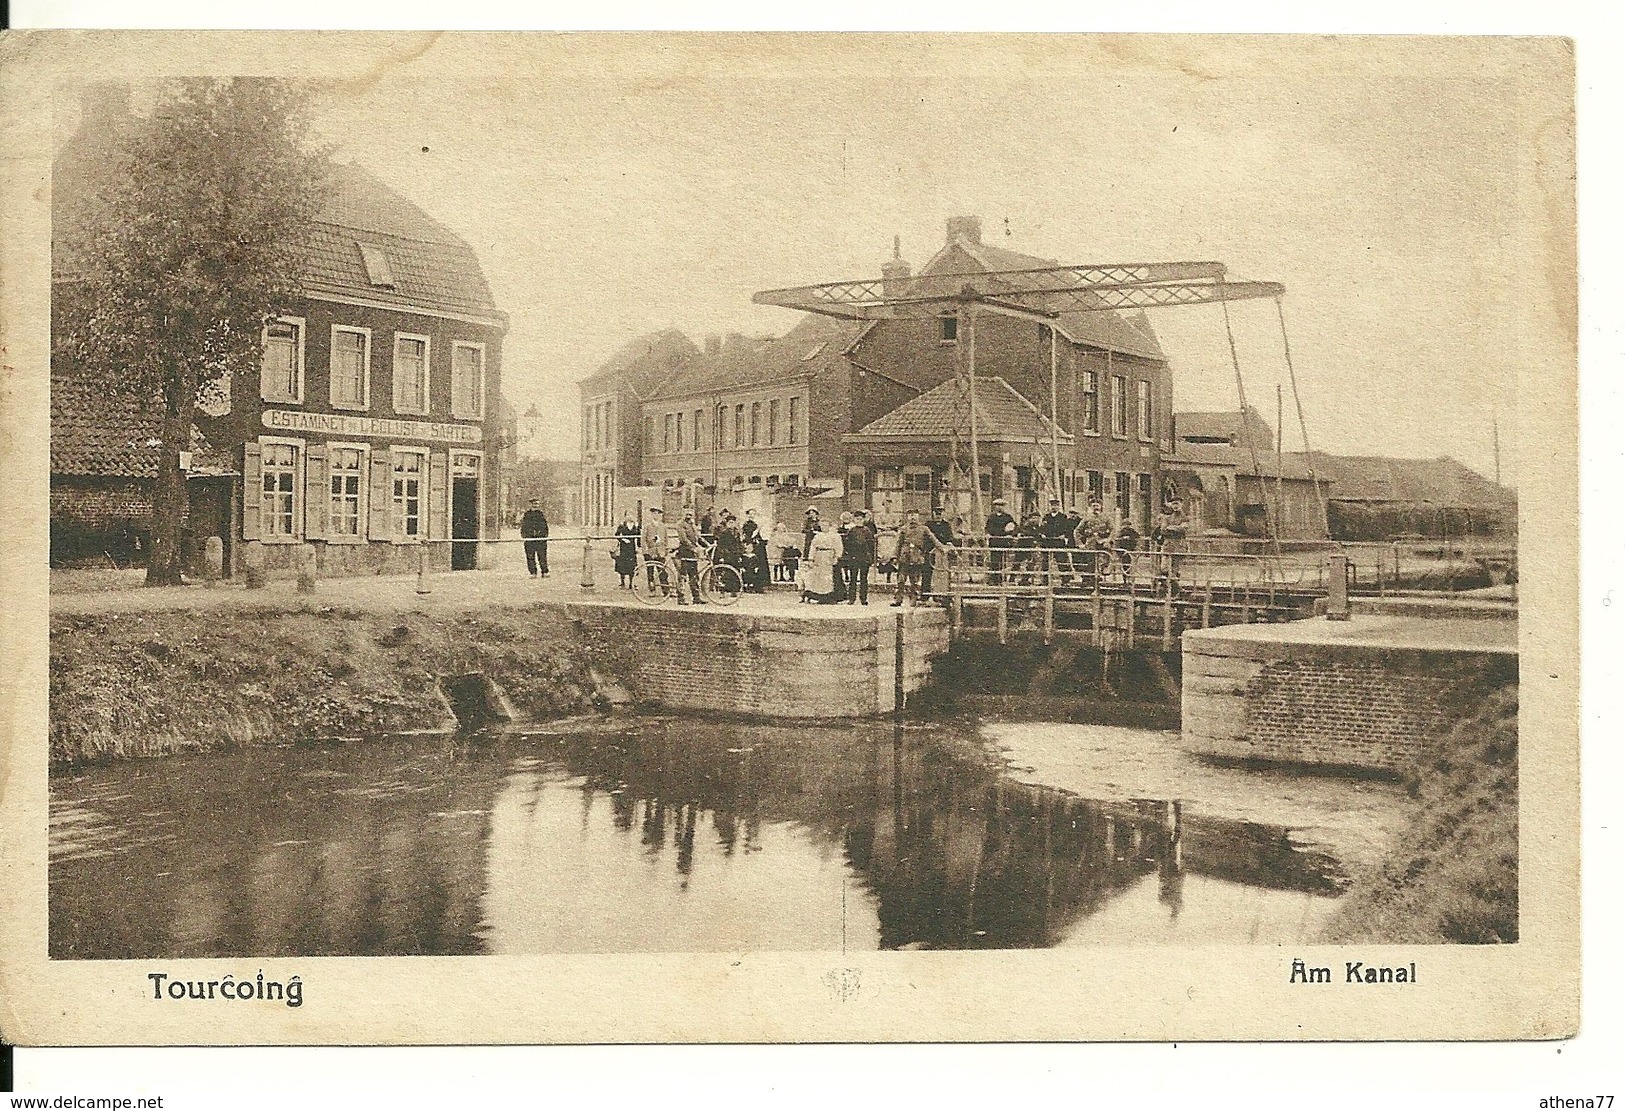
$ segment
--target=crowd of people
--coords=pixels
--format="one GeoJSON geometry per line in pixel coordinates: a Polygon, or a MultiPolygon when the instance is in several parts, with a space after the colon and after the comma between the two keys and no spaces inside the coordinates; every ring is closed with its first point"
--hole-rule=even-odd
{"type": "MultiPolygon", "coordinates": [[[[1098,558],[1085,559],[1074,554],[1109,552],[1126,566],[1131,553],[1146,545],[1155,550],[1183,536],[1177,511],[1159,514],[1149,536],[1143,537],[1130,520],[1109,517],[1096,500],[1082,514],[1051,499],[1048,513],[1031,512],[1018,520],[999,497],[980,530],[969,530],[963,517],[948,518],[942,506],[933,507],[925,521],[917,511],[882,526],[867,509],[825,515],[816,507],[807,509],[798,532],[780,520],[764,526],[752,508],[739,515],[727,509],[683,509],[676,524],[666,522],[662,507],[651,508],[642,522],[629,512],[615,531],[614,567],[621,589],[632,589],[637,574],[659,575],[664,585],[675,575],[678,604],[703,604],[699,574],[705,562],[734,568],[745,593],[765,593],[772,583],[797,585],[802,603],[868,605],[872,591],[890,590],[892,607],[916,604],[933,597],[933,578],[954,548],[985,543],[987,580],[996,583],[1046,566],[1068,574],[1098,567],[1098,558]]],[[[547,574],[545,539],[535,546],[533,523],[522,526],[531,574],[547,574]]],[[[546,536],[545,517],[539,529],[546,536]]]]}

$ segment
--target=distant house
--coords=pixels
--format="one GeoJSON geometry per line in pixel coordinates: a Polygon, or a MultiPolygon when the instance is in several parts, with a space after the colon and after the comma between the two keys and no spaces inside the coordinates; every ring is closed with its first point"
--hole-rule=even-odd
{"type": "MultiPolygon", "coordinates": [[[[403,571],[418,566],[418,546],[427,541],[494,539],[502,519],[501,479],[514,439],[513,414],[500,405],[501,353],[508,320],[496,306],[475,255],[466,243],[359,166],[335,166],[323,209],[301,235],[303,301],[292,314],[266,323],[260,375],[230,382],[225,404],[196,414],[198,431],[212,451],[194,454],[190,482],[190,530],[197,545],[209,534],[223,539],[228,574],[252,545],[269,569],[292,567],[311,557],[325,574],[403,571]],[[219,457],[230,458],[229,473],[217,471],[219,457]]],[[[157,418],[151,413],[114,413],[98,403],[96,382],[118,368],[81,366],[59,344],[53,348],[53,531],[62,551],[93,552],[109,530],[142,530],[149,518],[157,418]],[[122,499],[115,514],[107,499],[116,484],[122,499]]],[[[61,333],[71,314],[85,311],[84,290],[97,262],[89,252],[94,216],[89,201],[106,175],[117,172],[120,137],[132,126],[128,89],[103,84],[87,95],[81,126],[57,156],[53,194],[53,332],[61,333]]],[[[477,566],[479,544],[433,545],[432,561],[457,570],[477,566]]]]}
{"type": "Polygon", "coordinates": [[[1327,538],[1326,499],[1330,488],[1325,473],[1311,471],[1310,461],[1297,452],[1277,456],[1275,431],[1256,409],[1249,406],[1246,411],[1176,413],[1173,420],[1174,440],[1172,455],[1165,459],[1164,501],[1180,503],[1189,535],[1222,532],[1262,539],[1274,533],[1285,540],[1319,540],[1327,538]]]}
{"type": "Polygon", "coordinates": [[[619,489],[644,485],[644,446],[641,434],[643,401],[685,361],[700,350],[675,328],[635,338],[615,353],[599,370],[579,383],[581,421],[579,506],[582,523],[595,528],[613,527],[627,507],[619,505],[619,489]]]}
{"type": "Polygon", "coordinates": [[[1329,477],[1329,515],[1333,538],[1345,540],[1385,539],[1407,534],[1435,537],[1474,535],[1516,536],[1518,495],[1452,458],[1412,459],[1315,453],[1309,457],[1318,472],[1329,477]]]}

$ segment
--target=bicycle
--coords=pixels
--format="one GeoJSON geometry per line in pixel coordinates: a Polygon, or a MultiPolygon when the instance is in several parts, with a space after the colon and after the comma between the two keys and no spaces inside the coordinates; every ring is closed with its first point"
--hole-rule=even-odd
{"type": "MultiPolygon", "coordinates": [[[[676,557],[668,556],[662,560],[644,555],[633,581],[632,593],[640,603],[651,606],[661,605],[670,598],[679,596],[680,582],[676,557]]],[[[698,581],[702,600],[726,607],[738,601],[743,592],[742,578],[736,568],[712,562],[710,551],[706,551],[699,559],[698,581]]]]}

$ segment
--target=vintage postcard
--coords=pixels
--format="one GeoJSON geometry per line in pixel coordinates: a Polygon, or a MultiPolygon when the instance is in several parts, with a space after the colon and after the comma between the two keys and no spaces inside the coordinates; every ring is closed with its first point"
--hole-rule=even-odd
{"type": "Polygon", "coordinates": [[[0,38],[5,167],[0,243],[0,483],[4,608],[0,757],[0,1034],[17,1045],[817,1041],[1552,1039],[1574,1034],[1579,1014],[1576,298],[1573,44],[1560,39],[1012,35],[39,33],[0,38]]]}

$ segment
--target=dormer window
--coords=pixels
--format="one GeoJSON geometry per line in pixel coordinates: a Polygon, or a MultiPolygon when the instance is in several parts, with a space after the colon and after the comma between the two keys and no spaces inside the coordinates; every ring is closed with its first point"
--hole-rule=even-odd
{"type": "Polygon", "coordinates": [[[947,315],[938,318],[939,322],[939,342],[943,344],[957,344],[957,328],[958,320],[956,315],[947,315]]]}
{"type": "Polygon", "coordinates": [[[357,242],[369,282],[374,288],[395,289],[396,283],[388,255],[383,248],[373,244],[357,242]]]}

